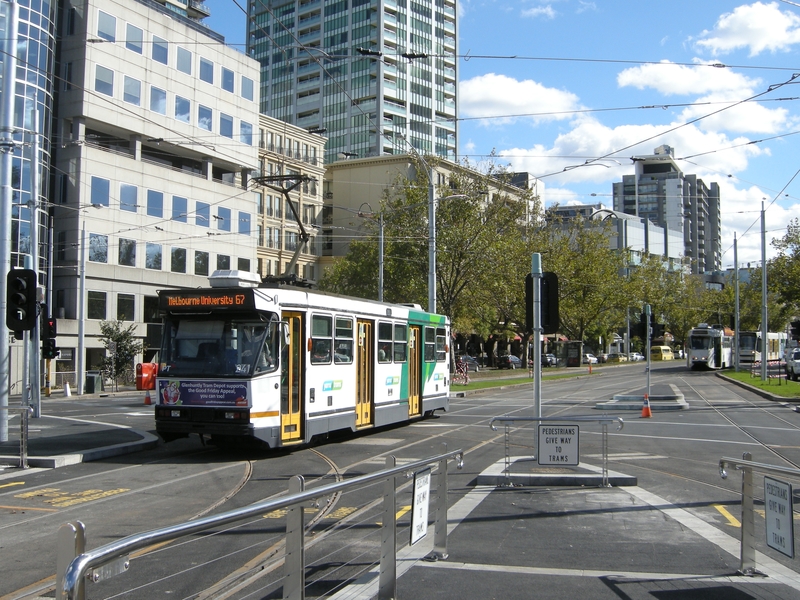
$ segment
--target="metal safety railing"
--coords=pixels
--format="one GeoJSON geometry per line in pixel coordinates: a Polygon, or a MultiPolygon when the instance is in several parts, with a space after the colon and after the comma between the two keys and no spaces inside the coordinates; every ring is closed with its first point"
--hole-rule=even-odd
{"type": "Polygon", "coordinates": [[[724,457],[719,460],[719,475],[724,479],[728,477],[727,468],[742,471],[741,513],[740,564],[739,573],[748,576],[759,575],[756,565],[755,532],[753,480],[753,475],[756,471],[765,474],[782,475],[800,479],[800,469],[776,466],[752,461],[750,452],[744,452],[742,459],[724,457]]]}
{"type": "Polygon", "coordinates": [[[19,468],[28,469],[28,443],[29,421],[30,416],[33,412],[33,408],[29,406],[27,407],[14,407],[0,406],[0,411],[20,411],[20,429],[19,452],[19,468]]]}
{"type": "Polygon", "coordinates": [[[369,484],[384,482],[381,528],[379,583],[378,599],[385,600],[396,598],[396,477],[438,463],[438,492],[435,510],[433,550],[429,557],[443,560],[447,558],[447,459],[455,459],[458,470],[463,467],[463,451],[459,449],[397,467],[394,455],[386,458],[386,468],[377,472],[306,490],[303,476],[297,475],[289,479],[288,496],[263,501],[216,515],[132,535],[85,552],[85,527],[80,521],[63,525],[58,531],[56,599],[85,600],[87,581],[96,583],[129,570],[131,552],[159,543],[169,541],[282,509],[287,509],[283,599],[302,600],[305,596],[305,555],[304,504],[335,493],[364,487],[369,484]]]}
{"type": "Polygon", "coordinates": [[[510,435],[510,424],[517,422],[596,422],[602,424],[602,487],[609,487],[608,478],[608,424],[616,422],[618,431],[623,428],[624,422],[622,418],[605,416],[597,417],[587,416],[565,417],[534,417],[512,416],[492,417],[490,424],[491,429],[496,431],[495,422],[505,422],[505,431],[504,435],[505,445],[505,458],[504,471],[507,483],[511,482],[510,435]]]}

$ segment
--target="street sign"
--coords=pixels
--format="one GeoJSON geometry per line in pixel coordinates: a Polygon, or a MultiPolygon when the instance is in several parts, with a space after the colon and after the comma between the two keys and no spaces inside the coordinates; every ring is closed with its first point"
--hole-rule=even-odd
{"type": "Polygon", "coordinates": [[[431,473],[431,469],[429,468],[415,473],[413,490],[411,524],[411,532],[410,545],[413,545],[423,538],[427,533],[428,525],[429,497],[431,473]]]}
{"type": "Polygon", "coordinates": [[[768,546],[793,559],[794,551],[793,509],[792,488],[791,484],[764,476],[764,498],[766,533],[766,541],[768,546]]]}
{"type": "Polygon", "coordinates": [[[552,465],[575,466],[579,465],[579,427],[574,425],[549,425],[539,424],[538,429],[538,465],[552,465]]]}

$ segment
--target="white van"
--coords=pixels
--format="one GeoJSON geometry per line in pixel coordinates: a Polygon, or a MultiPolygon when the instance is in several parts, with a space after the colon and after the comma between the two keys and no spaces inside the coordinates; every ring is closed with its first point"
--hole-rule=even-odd
{"type": "Polygon", "coordinates": [[[674,354],[670,347],[666,346],[652,346],[650,350],[651,352],[651,361],[674,360],[674,354]]]}

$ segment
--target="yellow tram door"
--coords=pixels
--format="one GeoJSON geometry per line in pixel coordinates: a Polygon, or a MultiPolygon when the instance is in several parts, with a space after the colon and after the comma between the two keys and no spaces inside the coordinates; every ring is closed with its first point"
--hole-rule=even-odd
{"type": "Polygon", "coordinates": [[[409,416],[417,416],[421,414],[421,346],[420,342],[421,336],[421,328],[412,326],[409,330],[408,383],[409,405],[409,416]]]}
{"type": "Polygon", "coordinates": [[[373,363],[374,357],[373,322],[358,320],[357,374],[356,405],[356,427],[364,427],[373,424],[374,392],[374,368],[373,363]]]}
{"type": "Polygon", "coordinates": [[[282,316],[283,321],[288,324],[289,334],[289,342],[282,348],[281,373],[281,439],[283,443],[302,440],[303,396],[304,385],[303,376],[304,354],[304,331],[303,314],[295,312],[284,312],[282,316]]]}

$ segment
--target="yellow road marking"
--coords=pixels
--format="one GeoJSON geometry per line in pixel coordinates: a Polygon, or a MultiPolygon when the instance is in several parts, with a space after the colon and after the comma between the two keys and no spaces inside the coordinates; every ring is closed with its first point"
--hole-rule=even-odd
{"type": "Polygon", "coordinates": [[[9,483],[0,485],[0,488],[16,486],[22,485],[26,485],[25,484],[24,482],[13,482],[9,483]]]}
{"type": "MultiPolygon", "coordinates": [[[[395,520],[399,520],[400,518],[411,510],[411,505],[408,505],[401,507],[401,509],[397,512],[395,516],[395,520]]],[[[382,521],[379,521],[375,523],[380,526],[381,524],[382,526],[382,521]]]]}
{"type": "Polygon", "coordinates": [[[10,506],[0,505],[0,509],[14,510],[27,511],[32,511],[53,512],[59,512],[54,508],[37,508],[17,506],[10,506]]]}
{"type": "Polygon", "coordinates": [[[27,499],[41,499],[41,501],[59,508],[63,508],[111,496],[130,491],[128,488],[119,488],[111,490],[107,490],[91,489],[79,492],[73,493],[64,492],[57,488],[45,488],[15,495],[14,498],[27,499]]]}
{"type": "Polygon", "coordinates": [[[714,504],[713,507],[719,511],[728,521],[728,524],[735,527],[741,527],[741,523],[723,506],[719,504],[714,504]]]}

